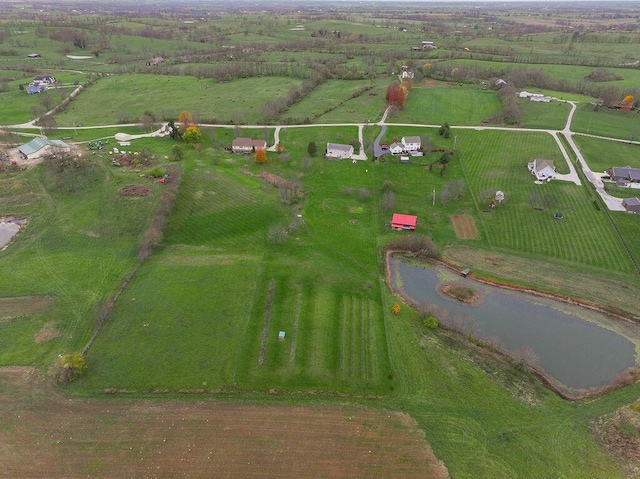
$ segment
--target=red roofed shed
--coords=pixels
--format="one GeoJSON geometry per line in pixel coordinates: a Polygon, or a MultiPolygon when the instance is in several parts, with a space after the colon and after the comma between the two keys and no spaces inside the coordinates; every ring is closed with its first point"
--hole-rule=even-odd
{"type": "Polygon", "coordinates": [[[393,229],[400,230],[415,230],[417,222],[417,216],[401,214],[394,213],[392,219],[391,225],[393,229]]]}

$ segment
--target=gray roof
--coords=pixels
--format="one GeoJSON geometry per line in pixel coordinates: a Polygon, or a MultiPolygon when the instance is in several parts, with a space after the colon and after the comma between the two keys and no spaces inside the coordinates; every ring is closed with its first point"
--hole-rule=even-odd
{"type": "Polygon", "coordinates": [[[418,136],[407,136],[402,138],[405,144],[408,143],[421,143],[421,138],[418,136]]]}
{"type": "Polygon", "coordinates": [[[549,167],[555,171],[554,162],[550,160],[534,160],[534,171],[538,172],[542,170],[547,167],[549,167]]]}
{"type": "Polygon", "coordinates": [[[640,199],[636,197],[631,197],[633,198],[627,198],[623,200],[623,206],[627,207],[630,206],[640,206],[640,199]]]}
{"type": "Polygon", "coordinates": [[[239,137],[234,139],[232,143],[232,147],[247,148],[262,148],[266,147],[266,140],[260,140],[243,137],[239,137]]]}
{"type": "Polygon", "coordinates": [[[343,151],[348,152],[353,150],[353,146],[344,144],[327,143],[327,149],[343,151]]]}
{"type": "Polygon", "coordinates": [[[632,168],[627,166],[625,167],[612,167],[610,170],[610,174],[613,179],[621,179],[633,180],[637,181],[640,180],[640,169],[632,168]]]}
{"type": "Polygon", "coordinates": [[[60,140],[51,140],[43,138],[35,138],[29,142],[18,147],[18,150],[22,153],[28,156],[39,151],[45,147],[48,146],[58,147],[68,149],[69,147],[67,144],[60,140]]]}

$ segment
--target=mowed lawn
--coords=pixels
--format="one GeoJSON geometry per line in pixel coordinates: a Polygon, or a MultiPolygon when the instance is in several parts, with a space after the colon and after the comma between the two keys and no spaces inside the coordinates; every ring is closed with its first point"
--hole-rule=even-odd
{"type": "Polygon", "coordinates": [[[302,84],[301,80],[281,77],[262,77],[235,80],[227,83],[216,83],[211,80],[200,80],[194,77],[135,74],[105,77],[85,89],[69,106],[66,111],[54,116],[59,126],[69,126],[80,125],[85,126],[117,123],[118,119],[126,118],[136,121],[148,111],[161,118],[177,118],[180,112],[186,110],[197,116],[203,121],[213,121],[221,123],[256,123],[260,117],[262,105],[269,100],[287,91],[293,86],[302,84]]]}
{"type": "Polygon", "coordinates": [[[633,272],[631,264],[605,213],[596,209],[592,203],[594,198],[587,189],[567,182],[555,181],[537,186],[524,165],[533,158],[545,158],[554,154],[555,144],[549,135],[541,133],[520,133],[459,131],[458,142],[465,152],[464,163],[465,176],[478,203],[478,217],[491,247],[508,249],[531,255],[540,255],[625,272],[633,272]],[[482,192],[497,189],[505,192],[506,200],[504,204],[494,209],[487,208],[482,202],[482,192]],[[546,206],[536,203],[532,205],[532,194],[546,199],[546,206]],[[564,220],[557,220],[552,216],[556,211],[563,214],[564,220]]]}
{"type": "Polygon", "coordinates": [[[419,123],[437,125],[447,122],[451,125],[477,125],[502,111],[500,103],[495,92],[490,90],[481,90],[477,87],[461,86],[438,86],[436,87],[415,87],[410,91],[406,101],[404,110],[395,117],[387,120],[388,122],[403,123],[419,123]]]}

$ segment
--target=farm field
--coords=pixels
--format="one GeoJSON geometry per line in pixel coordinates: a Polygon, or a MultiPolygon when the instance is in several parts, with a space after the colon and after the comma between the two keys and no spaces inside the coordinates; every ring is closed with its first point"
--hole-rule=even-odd
{"type": "MultiPolygon", "coordinates": [[[[379,101],[372,101],[370,94],[380,95],[380,88],[368,81],[360,80],[346,82],[342,81],[329,81],[320,85],[302,100],[296,103],[283,114],[288,123],[331,122],[354,122],[354,113],[363,119],[375,117],[379,108],[379,101]],[[365,111],[360,107],[366,106],[365,111]]],[[[375,96],[376,100],[380,97],[375,96]]]]}
{"type": "Polygon", "coordinates": [[[47,364],[64,348],[76,349],[82,345],[94,327],[93,315],[98,304],[113,294],[124,276],[135,264],[138,244],[156,200],[157,188],[151,183],[151,195],[134,199],[118,195],[118,189],[128,183],[141,180],[123,175],[97,162],[83,166],[84,172],[77,176],[67,169],[57,173],[43,169],[32,169],[1,177],[3,212],[30,219],[28,225],[7,251],[2,252],[0,289],[4,298],[26,297],[24,303],[2,317],[0,341],[0,364],[47,364]],[[32,311],[29,306],[39,298],[43,306],[32,311]],[[130,208],[134,200],[137,207],[130,208]]]}
{"type": "MultiPolygon", "coordinates": [[[[0,254],[0,412],[0,477],[176,477],[290,477],[472,479],[632,479],[640,468],[640,369],[632,367],[611,379],[612,389],[570,403],[548,388],[532,369],[540,365],[525,348],[503,357],[499,338],[480,343],[469,329],[461,333],[432,325],[432,314],[445,326],[452,311],[413,309],[391,293],[386,250],[399,248],[411,256],[432,255],[474,277],[589,304],[630,322],[609,326],[637,345],[640,247],[639,216],[606,210],[569,151],[583,185],[557,180],[537,185],[525,165],[535,159],[553,160],[558,174],[571,172],[553,135],[538,130],[563,130],[571,107],[566,102],[536,103],[504,94],[526,90],[579,102],[571,130],[587,162],[596,173],[614,165],[638,166],[639,114],[606,108],[630,94],[639,107],[637,5],[555,5],[539,11],[529,5],[395,4],[250,5],[178,4],[169,2],[68,5],[62,0],[45,8],[8,2],[0,7],[0,126],[27,122],[55,106],[80,82],[87,87],[43,128],[17,129],[77,144],[71,155],[56,152],[37,167],[20,161],[8,149],[30,139],[15,128],[0,127],[0,237],[14,229],[4,221],[25,220],[27,224],[0,254]],[[372,157],[389,86],[402,70],[414,74],[404,110],[390,115],[381,143],[419,135],[424,155],[372,157]],[[172,119],[184,132],[183,110],[201,130],[202,140],[144,137],[120,146],[116,133],[143,134],[172,119]],[[326,143],[352,144],[358,150],[360,123],[367,161],[325,160],[326,143]],[[277,151],[243,155],[229,151],[238,136],[264,140],[277,151]],[[19,89],[37,75],[54,75],[64,87],[30,96],[19,89]],[[89,368],[77,379],[61,364],[63,354],[82,352],[89,368]],[[395,231],[389,225],[394,212],[418,216],[416,231],[395,231]],[[601,140],[584,134],[618,137],[625,143],[601,140]],[[500,77],[509,85],[498,93],[492,86],[500,77]],[[438,134],[443,123],[451,124],[450,136],[438,134]],[[88,142],[107,141],[100,151],[88,142]]],[[[629,196],[631,190],[605,185],[610,195],[629,196]]]]}
{"type": "Polygon", "coordinates": [[[603,108],[599,111],[594,111],[593,105],[579,105],[573,118],[572,127],[572,131],[583,133],[621,139],[638,141],[640,137],[640,115],[636,112],[626,112],[607,109],[603,108]]]}
{"type": "Polygon", "coordinates": [[[0,431],[0,460],[3,465],[3,474],[13,477],[81,478],[87,476],[105,478],[128,475],[170,478],[178,475],[239,478],[267,475],[271,477],[292,478],[329,474],[336,479],[362,477],[448,479],[447,470],[435,457],[414,421],[407,414],[349,406],[332,406],[318,405],[294,406],[279,404],[275,401],[257,405],[217,401],[207,398],[195,400],[176,399],[126,400],[110,398],[71,399],[41,383],[34,384],[33,370],[27,368],[0,369],[0,400],[3,406],[3,427],[0,431]]]}
{"type": "MultiPolygon", "coordinates": [[[[546,75],[557,80],[563,79],[572,82],[584,82],[586,77],[595,71],[596,67],[577,65],[545,64],[536,64],[530,63],[522,64],[499,61],[469,60],[449,60],[438,65],[452,68],[456,66],[463,66],[478,70],[485,70],[492,73],[486,76],[505,77],[510,70],[518,69],[531,70],[540,70],[546,75]]],[[[606,68],[610,71],[620,75],[624,79],[615,81],[606,82],[607,85],[614,85],[631,88],[635,88],[640,80],[640,74],[637,70],[625,68],[606,68]]]]}
{"type": "Polygon", "coordinates": [[[273,97],[295,85],[302,84],[299,80],[275,77],[242,79],[223,84],[191,77],[176,77],[140,74],[136,75],[105,77],[87,88],[85,92],[72,102],[66,111],[55,116],[58,126],[84,126],[134,122],[148,111],[160,118],[177,117],[181,111],[186,110],[199,117],[202,122],[215,123],[258,123],[261,105],[273,97]],[[241,92],[252,91],[250,98],[241,92]],[[94,108],[96,104],[110,106],[101,108],[94,108]]]}
{"type": "Polygon", "coordinates": [[[529,101],[528,99],[519,100],[519,104],[522,114],[520,122],[523,127],[532,128],[549,129],[562,130],[565,126],[571,107],[570,103],[558,102],[554,101],[550,103],[536,102],[529,101]]]}
{"type": "Polygon", "coordinates": [[[388,122],[401,123],[419,123],[435,125],[440,125],[447,122],[451,125],[478,125],[500,112],[500,104],[494,92],[480,90],[475,86],[471,88],[464,86],[446,86],[420,87],[416,86],[411,91],[404,110],[395,117],[388,120],[388,122]]]}

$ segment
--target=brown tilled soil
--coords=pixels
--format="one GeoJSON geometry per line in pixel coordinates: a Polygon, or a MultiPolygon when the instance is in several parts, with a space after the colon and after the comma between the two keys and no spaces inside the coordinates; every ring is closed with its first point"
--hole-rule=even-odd
{"type": "Polygon", "coordinates": [[[31,314],[39,310],[48,306],[52,303],[51,299],[45,296],[24,296],[22,297],[6,297],[0,298],[0,319],[17,317],[31,314]]]}
{"type": "Polygon", "coordinates": [[[469,215],[451,215],[451,219],[456,236],[460,239],[476,239],[478,236],[478,232],[473,217],[469,215]]]}
{"type": "Polygon", "coordinates": [[[149,187],[144,185],[129,184],[122,187],[118,192],[119,195],[122,196],[136,197],[147,196],[151,191],[149,187]]]}
{"type": "Polygon", "coordinates": [[[241,404],[222,404],[210,399],[160,400],[140,400],[123,398],[85,399],[70,397],[53,388],[34,371],[27,368],[0,368],[0,477],[21,478],[121,478],[206,478],[411,478],[444,479],[449,477],[445,466],[437,461],[411,417],[399,413],[343,407],[258,406],[241,404]]]}
{"type": "Polygon", "coordinates": [[[601,418],[593,422],[591,429],[593,433],[606,450],[615,457],[627,473],[627,477],[634,478],[640,478],[640,403],[635,402],[633,406],[626,406],[616,411],[613,415],[601,418]]]}

